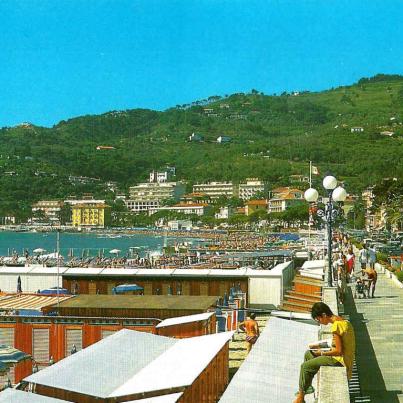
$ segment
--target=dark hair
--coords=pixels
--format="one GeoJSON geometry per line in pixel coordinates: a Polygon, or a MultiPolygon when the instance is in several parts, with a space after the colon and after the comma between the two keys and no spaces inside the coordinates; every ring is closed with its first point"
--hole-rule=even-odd
{"type": "Polygon", "coordinates": [[[253,321],[256,317],[256,313],[254,312],[250,314],[250,317],[253,321]]]}
{"type": "Polygon", "coordinates": [[[317,319],[316,318],[321,316],[324,314],[329,317],[333,316],[333,312],[331,310],[329,306],[322,302],[318,302],[314,304],[311,309],[311,315],[313,319],[317,319]]]}

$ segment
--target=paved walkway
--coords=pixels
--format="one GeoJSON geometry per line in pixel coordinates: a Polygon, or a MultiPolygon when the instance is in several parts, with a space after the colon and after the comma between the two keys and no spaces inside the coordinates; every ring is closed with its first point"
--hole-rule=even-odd
{"type": "Polygon", "coordinates": [[[346,298],[345,313],[349,315],[355,329],[357,342],[357,354],[356,358],[362,393],[363,396],[369,396],[372,403],[403,403],[403,289],[398,288],[395,284],[382,273],[378,273],[378,280],[375,293],[375,298],[353,300],[351,294],[346,298]]]}

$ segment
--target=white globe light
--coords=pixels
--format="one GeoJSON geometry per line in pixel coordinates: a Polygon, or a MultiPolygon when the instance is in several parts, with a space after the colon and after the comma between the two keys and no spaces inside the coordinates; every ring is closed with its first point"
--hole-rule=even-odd
{"type": "Polygon", "coordinates": [[[328,190],[332,190],[336,188],[337,184],[337,180],[335,177],[331,176],[326,176],[323,180],[323,187],[328,190]]]}
{"type": "Polygon", "coordinates": [[[305,191],[304,196],[305,200],[309,202],[316,202],[318,198],[318,194],[317,190],[313,188],[310,188],[305,191]]]}
{"type": "Polygon", "coordinates": [[[337,202],[342,202],[346,200],[347,194],[346,190],[342,187],[341,188],[340,186],[335,189],[334,190],[332,194],[333,200],[337,202]]]}

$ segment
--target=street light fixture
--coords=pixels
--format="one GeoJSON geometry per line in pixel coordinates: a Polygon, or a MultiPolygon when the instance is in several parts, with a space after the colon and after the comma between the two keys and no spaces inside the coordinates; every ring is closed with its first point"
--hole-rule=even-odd
{"type": "MultiPolygon", "coordinates": [[[[328,243],[328,278],[327,280],[328,286],[332,287],[332,232],[333,230],[332,225],[338,214],[338,210],[332,202],[342,202],[347,198],[347,194],[344,188],[340,186],[337,187],[337,180],[335,177],[328,175],[323,180],[323,186],[328,193],[328,200],[323,211],[322,209],[317,210],[317,215],[325,221],[327,225],[328,243]]],[[[318,192],[315,188],[310,188],[305,191],[304,196],[309,203],[313,203],[317,201],[319,196],[318,192]]]]}

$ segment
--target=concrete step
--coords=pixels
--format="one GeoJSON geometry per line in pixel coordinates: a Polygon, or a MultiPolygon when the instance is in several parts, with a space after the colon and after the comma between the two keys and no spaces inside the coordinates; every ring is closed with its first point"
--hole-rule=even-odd
{"type": "Polygon", "coordinates": [[[280,306],[280,310],[290,311],[295,312],[300,312],[309,313],[311,310],[311,306],[302,306],[297,304],[289,303],[284,303],[280,306]]]}
{"type": "Polygon", "coordinates": [[[286,295],[285,297],[285,301],[290,302],[294,302],[298,303],[299,302],[308,304],[312,305],[316,302],[318,302],[321,300],[319,299],[315,299],[308,297],[303,297],[291,295],[286,295]]]}
{"type": "Polygon", "coordinates": [[[322,285],[323,284],[323,280],[319,279],[316,279],[311,277],[303,276],[299,274],[296,274],[294,278],[294,281],[300,281],[298,280],[307,281],[320,285],[322,285]]]}
{"type": "Polygon", "coordinates": [[[321,301],[321,295],[316,294],[312,294],[300,292],[293,290],[289,290],[287,291],[286,292],[286,296],[295,296],[305,298],[309,298],[314,300],[321,301]]]}

